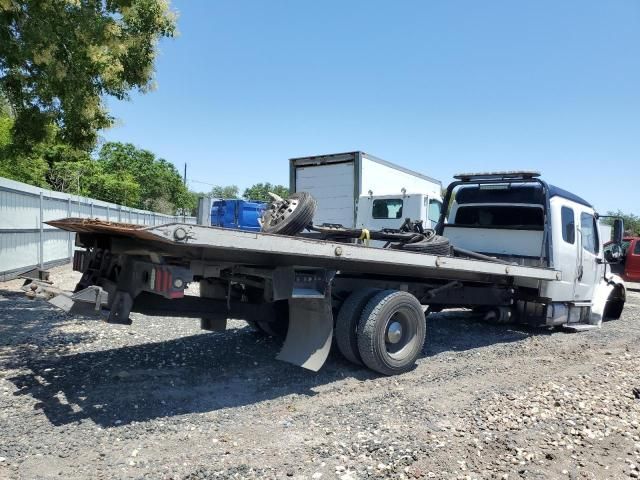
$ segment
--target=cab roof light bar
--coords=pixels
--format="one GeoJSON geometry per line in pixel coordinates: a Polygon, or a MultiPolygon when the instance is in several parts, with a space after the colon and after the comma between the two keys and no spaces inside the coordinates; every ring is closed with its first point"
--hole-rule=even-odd
{"type": "Polygon", "coordinates": [[[454,175],[454,178],[461,181],[466,182],[482,180],[525,180],[540,177],[541,173],[537,171],[529,170],[524,170],[522,171],[505,171],[489,172],[467,173],[461,173],[454,175]]]}

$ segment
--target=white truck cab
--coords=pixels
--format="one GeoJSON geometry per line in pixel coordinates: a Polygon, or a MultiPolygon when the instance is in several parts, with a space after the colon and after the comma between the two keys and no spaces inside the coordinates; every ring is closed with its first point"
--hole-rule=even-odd
{"type": "MultiPolygon", "coordinates": [[[[602,237],[597,213],[592,205],[578,196],[540,180],[536,172],[507,172],[499,174],[462,174],[455,177],[459,180],[450,185],[444,202],[451,205],[447,219],[443,211],[437,230],[455,246],[522,265],[554,268],[561,272],[561,277],[554,282],[521,281],[521,286],[539,287],[538,298],[529,302],[519,301],[516,308],[520,317],[544,315],[547,325],[577,324],[598,326],[602,320],[605,308],[609,309],[607,316],[616,317],[615,309],[622,309],[625,297],[625,286],[621,278],[611,272],[604,257],[602,237]]],[[[617,230],[621,231],[622,225],[617,223],[617,230]]]]}

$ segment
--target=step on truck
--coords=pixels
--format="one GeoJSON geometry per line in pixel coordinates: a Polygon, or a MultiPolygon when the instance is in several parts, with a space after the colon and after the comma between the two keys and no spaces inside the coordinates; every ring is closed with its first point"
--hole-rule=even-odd
{"type": "MultiPolygon", "coordinates": [[[[273,202],[262,216],[262,232],[250,232],[178,223],[148,227],[72,218],[50,222],[53,226],[76,233],[75,269],[84,273],[74,292],[55,296],[51,302],[68,309],[89,305],[104,312],[109,323],[130,324],[130,312],[199,318],[204,330],[225,330],[227,319],[243,319],[265,334],[283,336],[284,342],[277,358],[316,371],[324,364],[335,336],[335,345],[348,360],[389,376],[412,368],[423,349],[426,332],[425,314],[451,308],[469,308],[497,322],[521,322],[531,325],[568,328],[575,331],[598,328],[604,319],[620,318],[626,295],[624,282],[610,271],[615,255],[604,257],[597,212],[586,200],[542,181],[536,172],[501,172],[485,174],[462,174],[447,188],[442,211],[434,231],[408,219],[400,229],[369,230],[313,223],[315,200],[303,191],[273,202]],[[185,295],[187,284],[199,282],[199,296],[185,295]],[[383,247],[370,246],[373,239],[383,247]]],[[[623,229],[621,220],[614,221],[614,241],[620,242],[623,229]]]]}

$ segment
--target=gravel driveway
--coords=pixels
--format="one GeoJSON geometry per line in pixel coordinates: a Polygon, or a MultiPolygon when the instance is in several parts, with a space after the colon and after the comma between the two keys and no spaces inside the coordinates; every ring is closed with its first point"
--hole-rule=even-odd
{"type": "MultiPolygon", "coordinates": [[[[150,317],[134,314],[132,327],[109,325],[99,321],[69,317],[40,300],[28,300],[18,290],[19,282],[0,283],[0,478],[34,479],[141,478],[160,479],[247,478],[353,479],[370,478],[534,479],[565,478],[611,479],[640,477],[640,403],[633,390],[640,387],[640,293],[630,292],[622,320],[606,323],[601,330],[577,334],[485,324],[464,311],[444,313],[428,317],[428,343],[415,371],[389,379],[349,364],[335,352],[320,372],[314,373],[274,360],[280,343],[253,332],[243,321],[232,321],[226,333],[201,332],[197,320],[150,317]]],[[[52,280],[69,289],[78,278],[66,266],[53,271],[52,280]]]]}

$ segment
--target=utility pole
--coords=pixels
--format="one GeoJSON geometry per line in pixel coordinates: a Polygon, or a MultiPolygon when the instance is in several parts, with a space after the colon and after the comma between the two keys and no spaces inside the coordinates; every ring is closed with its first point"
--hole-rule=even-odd
{"type": "MultiPolygon", "coordinates": [[[[184,172],[183,181],[186,188],[187,185],[187,163],[185,160],[184,168],[184,172]]],[[[186,220],[186,208],[183,207],[182,211],[183,215],[183,222],[187,221],[186,220]]]]}

